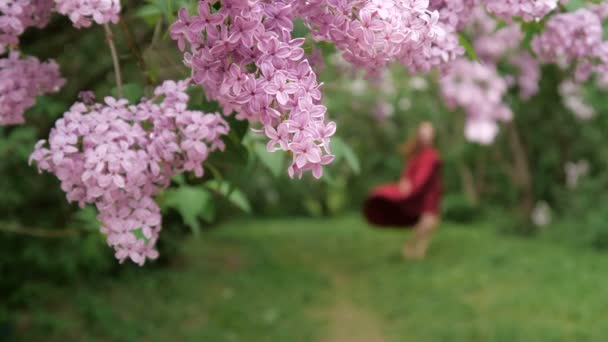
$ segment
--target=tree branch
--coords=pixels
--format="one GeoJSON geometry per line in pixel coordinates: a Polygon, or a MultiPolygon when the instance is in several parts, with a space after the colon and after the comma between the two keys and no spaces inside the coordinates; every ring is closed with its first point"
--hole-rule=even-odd
{"type": "Polygon", "coordinates": [[[106,35],[106,41],[110,48],[112,58],[114,66],[115,73],[116,79],[116,84],[119,98],[123,98],[123,92],[122,79],[119,61],[117,52],[113,37],[113,34],[108,24],[103,24],[106,35]]]}
{"type": "Polygon", "coordinates": [[[0,224],[0,232],[5,232],[41,238],[62,238],[70,236],[75,236],[81,233],[81,230],[71,229],[47,229],[37,228],[25,227],[15,224],[0,224]]]}

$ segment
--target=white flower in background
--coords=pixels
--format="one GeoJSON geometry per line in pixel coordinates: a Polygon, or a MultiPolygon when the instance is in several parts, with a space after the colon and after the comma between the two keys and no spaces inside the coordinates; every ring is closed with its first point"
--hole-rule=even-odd
{"type": "Polygon", "coordinates": [[[499,126],[495,121],[489,120],[466,120],[465,125],[465,136],[467,140],[473,142],[484,145],[488,145],[492,143],[497,135],[499,131],[499,126]]]}
{"type": "Polygon", "coordinates": [[[589,164],[587,160],[580,160],[577,162],[567,162],[564,167],[565,172],[566,176],[566,184],[568,188],[572,189],[576,188],[581,177],[587,175],[589,171],[589,164]]]}
{"type": "Polygon", "coordinates": [[[390,103],[384,100],[381,100],[381,101],[377,103],[373,111],[372,112],[372,117],[377,120],[381,121],[385,120],[390,117],[394,114],[394,106],[390,103]]]}
{"type": "Polygon", "coordinates": [[[350,92],[354,95],[360,96],[364,94],[367,90],[368,86],[366,81],[362,79],[356,79],[351,82],[350,83],[350,92]]]}
{"type": "Polygon", "coordinates": [[[396,89],[393,78],[389,70],[384,70],[381,75],[377,82],[379,82],[379,89],[382,94],[387,95],[393,95],[396,93],[396,89]]]}
{"type": "Polygon", "coordinates": [[[419,91],[423,91],[427,89],[428,89],[428,83],[426,79],[422,77],[418,76],[416,76],[411,78],[409,84],[412,89],[419,91]]]}
{"type": "Polygon", "coordinates": [[[591,106],[584,102],[581,85],[576,83],[572,81],[563,81],[559,87],[559,92],[562,97],[563,105],[568,109],[580,120],[588,120],[594,117],[596,114],[595,110],[591,106]]]}
{"type": "Polygon", "coordinates": [[[399,99],[398,105],[399,109],[403,111],[407,111],[411,108],[412,104],[410,99],[406,97],[399,99]]]}
{"type": "Polygon", "coordinates": [[[544,227],[550,224],[552,219],[551,210],[548,204],[544,201],[539,201],[533,209],[531,217],[532,221],[536,226],[540,227],[544,227]]]}

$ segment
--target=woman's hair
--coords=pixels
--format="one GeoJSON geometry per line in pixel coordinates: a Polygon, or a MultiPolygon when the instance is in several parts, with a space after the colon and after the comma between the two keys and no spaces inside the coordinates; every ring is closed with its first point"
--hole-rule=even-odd
{"type": "Polygon", "coordinates": [[[406,141],[402,144],[401,144],[399,148],[399,152],[408,159],[412,158],[420,149],[422,144],[421,143],[417,132],[416,134],[410,135],[406,141]]]}
{"type": "Polygon", "coordinates": [[[399,146],[399,152],[408,159],[412,158],[414,156],[422,149],[423,145],[420,139],[420,127],[426,123],[429,123],[428,120],[417,125],[414,134],[411,134],[404,143],[399,146]]]}

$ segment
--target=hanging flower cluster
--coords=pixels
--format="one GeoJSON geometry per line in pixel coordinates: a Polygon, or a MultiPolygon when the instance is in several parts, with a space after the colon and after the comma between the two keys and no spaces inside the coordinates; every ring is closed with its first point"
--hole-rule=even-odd
{"type": "Polygon", "coordinates": [[[225,147],[220,138],[228,132],[228,125],[219,114],[209,114],[187,110],[188,96],[186,92],[188,81],[167,81],[155,90],[155,98],[142,100],[139,104],[131,105],[125,100],[119,100],[109,97],[103,103],[93,104],[77,103],[57,122],[48,139],[38,142],[29,162],[36,162],[38,170],[53,173],[61,182],[61,187],[66,193],[69,202],[78,202],[82,207],[86,204],[95,204],[99,212],[98,218],[102,225],[101,231],[106,234],[108,244],[116,250],[116,257],[122,262],[128,258],[141,265],[149,258],[154,259],[159,255],[154,249],[161,227],[161,214],[158,206],[152,198],[169,185],[171,177],[181,172],[192,171],[198,176],[203,176],[202,164],[211,152],[225,147]]]}
{"type": "Polygon", "coordinates": [[[515,24],[508,25],[495,30],[497,23],[485,14],[478,14],[475,19],[478,24],[474,32],[477,36],[474,42],[475,50],[480,58],[486,63],[496,65],[500,63],[507,63],[516,68],[516,75],[508,74],[504,76],[509,86],[518,86],[521,99],[526,100],[535,95],[538,91],[538,83],[540,79],[540,66],[537,60],[529,53],[519,48],[525,36],[524,35],[519,25],[515,24]]]}
{"type": "Polygon", "coordinates": [[[508,89],[508,84],[498,73],[492,65],[482,64],[462,59],[452,63],[451,69],[440,81],[441,94],[447,105],[452,108],[462,108],[466,113],[465,136],[468,140],[482,144],[491,144],[498,132],[498,126],[497,121],[509,121],[512,117],[512,113],[509,107],[502,100],[508,89]]]}
{"type": "Polygon", "coordinates": [[[429,5],[430,9],[438,11],[440,16],[440,21],[448,27],[450,27],[457,31],[462,29],[471,22],[473,16],[475,11],[480,8],[478,7],[479,0],[430,0],[429,5]]]}
{"type": "MultiPolygon", "coordinates": [[[[48,23],[53,10],[69,16],[75,27],[88,27],[94,21],[99,24],[111,22],[117,23],[120,10],[119,0],[2,0],[0,4],[0,55],[19,45],[19,37],[30,27],[44,28],[48,23]]],[[[64,82],[60,75],[58,66],[53,60],[43,63],[34,57],[20,58],[18,53],[14,52],[8,56],[0,59],[0,126],[7,125],[21,124],[25,121],[23,115],[25,111],[34,105],[36,97],[45,93],[56,92],[63,86],[64,82]]]]}
{"type": "Polygon", "coordinates": [[[330,137],[335,133],[336,124],[325,119],[326,107],[321,103],[322,96],[316,75],[304,57],[303,39],[292,39],[293,15],[291,5],[281,2],[223,1],[220,9],[216,11],[212,6],[213,1],[202,0],[197,15],[190,16],[184,8],[180,11],[178,20],[171,28],[171,37],[177,41],[180,49],[185,50],[185,62],[192,70],[192,80],[203,87],[208,98],[219,102],[226,114],[236,112],[236,118],[262,123],[265,135],[270,139],[268,151],[283,150],[294,156],[288,170],[291,176],[301,176],[303,172],[310,170],[317,179],[322,176],[324,166],[333,160],[329,147],[330,137]]]}
{"type": "Polygon", "coordinates": [[[89,27],[94,22],[98,24],[115,23],[119,22],[119,14],[121,10],[120,4],[120,0],[55,0],[57,12],[64,15],[68,16],[76,28],[89,27]]]}
{"type": "Polygon", "coordinates": [[[602,14],[604,13],[601,9],[607,8],[608,4],[603,6],[597,6],[590,9],[582,8],[577,11],[557,14],[551,17],[546,24],[545,30],[533,39],[532,46],[535,53],[542,62],[549,63],[557,63],[563,65],[576,64],[575,79],[579,82],[586,81],[593,72],[608,79],[608,41],[603,40],[602,14]]]}
{"type": "Polygon", "coordinates": [[[4,0],[0,2],[0,54],[5,53],[8,47],[19,45],[19,37],[27,28],[32,27],[42,28],[47,25],[50,18],[53,6],[53,0],[4,0]]]}
{"type": "Polygon", "coordinates": [[[450,28],[446,33],[446,27],[439,22],[439,12],[430,9],[428,1],[404,0],[344,1],[310,0],[308,1],[292,1],[299,4],[296,10],[311,30],[315,40],[333,42],[348,62],[373,72],[378,72],[392,62],[398,61],[412,72],[428,71],[435,67],[443,65],[463,54],[464,50],[459,46],[457,38],[450,28]]]}
{"type": "Polygon", "coordinates": [[[524,100],[529,99],[538,93],[539,89],[539,82],[541,77],[540,66],[537,60],[532,55],[525,51],[510,57],[509,61],[512,65],[516,66],[519,71],[518,75],[516,77],[516,82],[518,86],[520,98],[524,100]]]}
{"type": "Polygon", "coordinates": [[[526,21],[538,20],[557,8],[559,0],[486,0],[485,2],[487,10],[498,17],[504,19],[511,20],[512,17],[519,17],[526,21]]]}
{"type": "Polygon", "coordinates": [[[0,126],[5,125],[10,125],[21,124],[25,122],[24,113],[27,109],[34,105],[36,97],[43,94],[56,92],[64,85],[65,80],[61,78],[58,65],[52,61],[45,63],[41,63],[36,57],[28,57],[22,58],[18,52],[13,52],[5,58],[0,58],[0,126]]]}
{"type": "Polygon", "coordinates": [[[597,84],[604,87],[608,86],[608,41],[604,40],[602,21],[608,17],[608,4],[602,3],[588,6],[572,12],[556,14],[549,19],[543,32],[532,40],[532,47],[541,62],[557,64],[564,68],[574,66],[574,74],[572,79],[565,80],[560,84],[559,89],[563,104],[578,118],[582,120],[589,120],[596,115],[595,110],[584,101],[581,83],[589,80],[592,75],[596,76],[595,80],[597,84]]]}
{"type": "Polygon", "coordinates": [[[90,26],[95,21],[97,24],[114,23],[118,22],[119,14],[121,9],[119,0],[4,0],[0,2],[0,54],[5,53],[8,47],[19,45],[19,36],[25,32],[25,30],[31,27],[44,28],[48,23],[54,9],[61,14],[68,16],[77,28],[90,26]]]}

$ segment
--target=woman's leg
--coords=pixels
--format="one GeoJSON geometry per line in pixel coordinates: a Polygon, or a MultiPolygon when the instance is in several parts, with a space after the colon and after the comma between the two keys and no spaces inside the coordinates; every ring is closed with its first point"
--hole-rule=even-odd
{"type": "Polygon", "coordinates": [[[429,244],[434,232],[437,228],[439,223],[439,218],[437,214],[429,213],[424,213],[417,224],[414,228],[414,235],[412,239],[405,244],[403,252],[405,257],[415,259],[421,259],[425,257],[429,244]]]}

